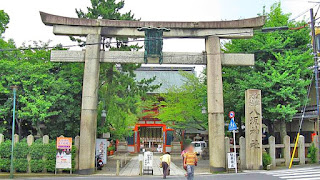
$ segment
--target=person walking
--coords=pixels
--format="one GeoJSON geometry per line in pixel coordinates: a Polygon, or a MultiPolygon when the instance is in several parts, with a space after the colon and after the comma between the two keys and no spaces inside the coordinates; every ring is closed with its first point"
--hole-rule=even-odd
{"type": "Polygon", "coordinates": [[[169,152],[167,152],[162,156],[160,157],[161,165],[162,163],[163,173],[163,179],[166,179],[166,176],[170,174],[169,173],[170,169],[169,171],[171,161],[171,157],[169,152]]]}
{"type": "Polygon", "coordinates": [[[187,151],[184,155],[184,169],[186,166],[187,172],[187,180],[193,180],[194,178],[194,168],[197,164],[198,159],[196,153],[194,152],[194,148],[195,147],[191,146],[187,149],[187,151]]]}

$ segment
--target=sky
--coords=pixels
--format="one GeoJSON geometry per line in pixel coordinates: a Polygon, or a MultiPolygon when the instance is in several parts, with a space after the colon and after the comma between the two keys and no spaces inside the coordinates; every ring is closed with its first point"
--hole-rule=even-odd
{"type": "MultiPolygon", "coordinates": [[[[247,18],[254,17],[263,10],[263,6],[266,6],[267,11],[274,2],[279,2],[275,0],[189,0],[125,0],[125,8],[121,11],[125,12],[131,10],[138,19],[153,21],[159,20],[166,21],[205,21],[228,20],[247,18]]],[[[46,42],[51,39],[53,45],[60,43],[67,45],[73,44],[68,37],[62,36],[55,36],[52,32],[52,27],[44,25],[41,21],[39,11],[45,12],[58,15],[70,17],[76,17],[75,9],[78,8],[85,10],[90,4],[90,0],[0,0],[0,8],[9,14],[10,18],[10,22],[7,30],[4,35],[6,39],[12,38],[19,47],[23,43],[30,44],[34,41],[42,41],[46,42]]],[[[172,39],[164,41],[164,51],[179,52],[202,52],[205,48],[203,39],[172,39]]],[[[307,10],[315,4],[307,2],[310,0],[281,0],[284,11],[292,13],[292,18],[307,10]]],[[[308,12],[304,15],[309,16],[308,12]]]]}

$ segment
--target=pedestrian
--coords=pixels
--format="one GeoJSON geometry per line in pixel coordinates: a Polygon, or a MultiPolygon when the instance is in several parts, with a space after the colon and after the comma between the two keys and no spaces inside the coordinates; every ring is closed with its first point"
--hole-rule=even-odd
{"type": "MultiPolygon", "coordinates": [[[[186,165],[185,167],[184,165],[185,153],[187,152],[187,148],[189,147],[186,147],[181,153],[182,160],[182,164],[185,171],[187,171],[186,165]]],[[[187,178],[187,173],[185,175],[187,178]]]]}
{"type": "Polygon", "coordinates": [[[166,176],[169,175],[170,168],[171,158],[170,154],[171,153],[167,152],[162,156],[160,157],[161,165],[162,163],[163,173],[163,179],[166,179],[166,176]]]}
{"type": "Polygon", "coordinates": [[[187,148],[186,148],[181,152],[181,156],[183,160],[182,163],[184,166],[184,156],[187,151],[187,148]]]}
{"type": "Polygon", "coordinates": [[[184,168],[188,169],[187,170],[187,180],[193,180],[194,178],[194,168],[197,164],[198,159],[196,153],[194,152],[194,148],[193,146],[189,146],[186,153],[184,155],[184,168]]]}

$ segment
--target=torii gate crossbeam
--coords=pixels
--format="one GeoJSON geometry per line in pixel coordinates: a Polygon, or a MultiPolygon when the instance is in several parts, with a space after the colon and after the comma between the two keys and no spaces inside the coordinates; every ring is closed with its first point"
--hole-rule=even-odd
{"type": "Polygon", "coordinates": [[[226,164],[226,156],[224,146],[224,119],[223,96],[222,73],[222,65],[250,66],[254,65],[254,55],[250,54],[225,54],[221,53],[220,40],[222,38],[232,39],[237,38],[249,38],[253,36],[253,29],[263,27],[265,20],[264,16],[249,19],[229,21],[185,22],[134,21],[104,20],[106,19],[83,19],[58,16],[40,12],[41,18],[45,25],[53,26],[53,33],[57,35],[69,35],[86,36],[86,51],[52,51],[51,56],[51,61],[56,62],[85,62],[84,73],[81,114],[80,139],[79,174],[90,174],[94,172],[95,152],[95,143],[97,123],[97,108],[98,98],[96,89],[99,85],[99,73],[100,63],[106,62],[121,63],[143,63],[143,52],[105,52],[100,50],[101,37],[119,37],[123,36],[133,38],[144,37],[144,33],[137,31],[137,28],[146,27],[155,27],[170,28],[171,32],[164,32],[163,38],[204,38],[206,41],[206,53],[164,53],[164,64],[200,64],[207,65],[207,80],[208,112],[210,169],[212,172],[225,170],[226,164]]]}

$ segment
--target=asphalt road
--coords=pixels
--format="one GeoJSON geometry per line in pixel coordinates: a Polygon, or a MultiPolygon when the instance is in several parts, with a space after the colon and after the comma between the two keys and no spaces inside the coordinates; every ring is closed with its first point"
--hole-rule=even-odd
{"type": "MultiPolygon", "coordinates": [[[[279,180],[279,178],[264,174],[254,173],[242,173],[238,174],[230,174],[210,175],[199,175],[195,176],[194,180],[279,180]]],[[[38,179],[45,180],[52,180],[50,179],[59,180],[79,180],[83,179],[90,180],[120,180],[124,179],[133,180],[146,180],[148,179],[159,180],[163,178],[159,176],[155,176],[131,177],[122,177],[102,176],[77,176],[75,177],[61,177],[53,178],[55,177],[41,178],[28,178],[26,179],[31,179],[40,180],[38,179]]],[[[186,180],[186,177],[176,177],[170,176],[166,178],[168,179],[177,180],[186,180]]]]}
{"type": "MultiPolygon", "coordinates": [[[[288,169],[284,169],[269,171],[247,171],[246,173],[232,174],[227,174],[205,175],[196,175],[194,180],[281,180],[320,180],[320,165],[316,166],[307,166],[298,168],[288,169]]],[[[159,180],[163,178],[160,176],[151,176],[119,177],[111,176],[95,175],[89,176],[67,176],[63,177],[61,176],[57,177],[51,176],[52,177],[26,178],[16,178],[19,179],[23,179],[46,180],[52,180],[50,179],[59,180],[83,180],[81,179],[90,180],[120,180],[124,179],[133,180],[149,180],[147,179],[159,180]]],[[[166,179],[179,180],[186,180],[186,177],[180,176],[170,176],[166,179]]]]}

